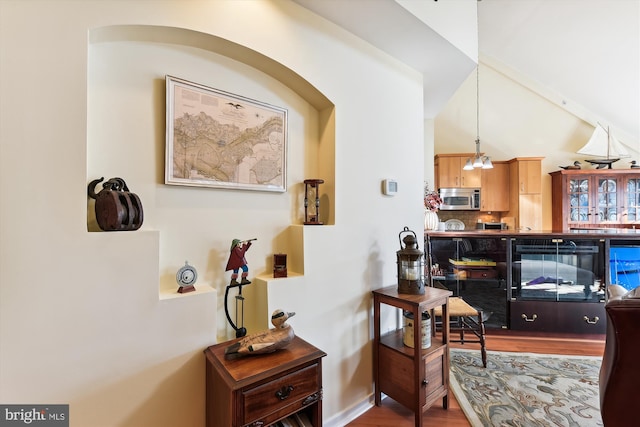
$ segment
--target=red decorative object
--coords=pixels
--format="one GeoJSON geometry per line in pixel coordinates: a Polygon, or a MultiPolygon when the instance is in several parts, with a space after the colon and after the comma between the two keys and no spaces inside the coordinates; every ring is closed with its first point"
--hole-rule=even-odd
{"type": "Polygon", "coordinates": [[[287,277],[287,254],[274,254],[274,260],[273,277],[276,278],[287,277]]]}

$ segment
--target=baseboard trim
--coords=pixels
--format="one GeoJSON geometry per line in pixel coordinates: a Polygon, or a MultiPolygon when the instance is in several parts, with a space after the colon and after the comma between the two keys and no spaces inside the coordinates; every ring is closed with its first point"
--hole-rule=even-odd
{"type": "MultiPolygon", "coordinates": [[[[324,421],[323,424],[326,427],[342,427],[353,421],[370,409],[374,406],[374,398],[372,393],[369,396],[360,402],[355,404],[343,411],[324,421]]],[[[382,399],[387,398],[383,393],[382,399]]]]}

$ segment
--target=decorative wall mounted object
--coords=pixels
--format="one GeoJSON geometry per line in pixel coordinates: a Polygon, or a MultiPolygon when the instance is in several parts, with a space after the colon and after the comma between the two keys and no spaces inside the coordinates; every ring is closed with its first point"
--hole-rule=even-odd
{"type": "Polygon", "coordinates": [[[125,182],[122,178],[115,177],[110,179],[102,184],[103,188],[99,193],[95,194],[95,187],[104,180],[104,176],[90,182],[88,186],[88,196],[95,200],[95,212],[97,223],[101,230],[106,231],[127,231],[136,230],[141,227],[143,220],[143,209],[142,204],[139,198],[136,194],[130,192],[125,182]]]}
{"type": "Polygon", "coordinates": [[[319,185],[325,182],[321,179],[308,179],[304,180],[305,188],[304,200],[305,216],[304,225],[323,225],[319,218],[320,210],[319,185]]]}
{"type": "Polygon", "coordinates": [[[278,254],[274,254],[273,257],[274,262],[273,275],[274,278],[287,277],[287,255],[282,253],[278,254]]]}
{"type": "Polygon", "coordinates": [[[166,151],[165,184],[279,192],[286,192],[287,110],[262,102],[166,75],[166,151]]]}

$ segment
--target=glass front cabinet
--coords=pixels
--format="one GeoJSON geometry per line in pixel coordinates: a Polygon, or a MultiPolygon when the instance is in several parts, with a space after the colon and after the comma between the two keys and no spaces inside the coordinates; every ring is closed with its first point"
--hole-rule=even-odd
{"type": "Polygon", "coordinates": [[[604,239],[582,238],[515,238],[511,240],[510,317],[510,328],[516,330],[530,330],[556,332],[605,334],[605,265],[606,252],[604,239]]]}
{"type": "Polygon", "coordinates": [[[577,230],[570,233],[531,233],[435,232],[425,234],[425,267],[432,286],[448,289],[482,312],[486,329],[509,329],[521,331],[581,334],[604,334],[606,330],[606,286],[619,285],[626,292],[640,287],[640,234],[630,230],[577,230]]]}
{"type": "Polygon", "coordinates": [[[616,228],[631,228],[640,225],[640,171],[629,169],[610,169],[592,170],[564,170],[552,172],[552,225],[553,231],[567,231],[575,229],[611,227],[616,228]]]}

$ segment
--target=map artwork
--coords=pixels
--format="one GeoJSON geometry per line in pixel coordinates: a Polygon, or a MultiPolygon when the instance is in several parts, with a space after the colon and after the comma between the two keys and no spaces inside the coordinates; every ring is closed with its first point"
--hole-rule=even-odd
{"type": "Polygon", "coordinates": [[[169,184],[280,192],[286,191],[286,151],[287,111],[281,108],[172,77],[167,76],[167,137],[165,183],[169,184]]]}

